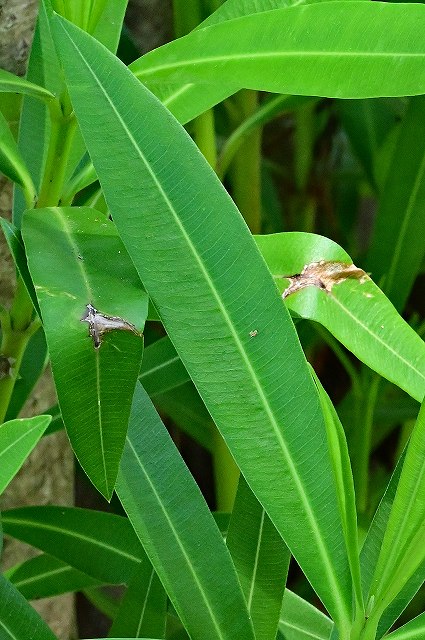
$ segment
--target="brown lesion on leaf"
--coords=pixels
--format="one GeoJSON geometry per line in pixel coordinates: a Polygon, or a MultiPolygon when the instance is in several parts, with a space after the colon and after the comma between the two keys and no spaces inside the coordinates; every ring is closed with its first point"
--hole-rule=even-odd
{"type": "Polygon", "coordinates": [[[100,312],[89,302],[86,306],[86,310],[80,322],[87,322],[89,325],[89,334],[93,340],[95,349],[99,349],[102,343],[102,339],[104,334],[114,330],[120,330],[129,331],[141,337],[142,333],[136,329],[134,325],[117,316],[108,315],[100,312]]]}
{"type": "Polygon", "coordinates": [[[305,265],[301,273],[292,275],[284,275],[274,276],[277,278],[284,278],[289,280],[289,285],[282,294],[283,299],[296,292],[306,287],[313,286],[330,293],[334,285],[339,284],[349,278],[358,280],[362,283],[369,279],[369,275],[363,270],[357,267],[353,264],[336,261],[328,261],[322,260],[317,262],[313,262],[305,265]]]}

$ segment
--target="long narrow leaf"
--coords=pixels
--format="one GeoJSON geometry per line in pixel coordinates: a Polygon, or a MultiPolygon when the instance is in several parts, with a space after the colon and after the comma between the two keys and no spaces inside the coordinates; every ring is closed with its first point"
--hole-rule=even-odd
{"type": "Polygon", "coordinates": [[[64,562],[46,554],[41,554],[33,558],[8,570],[5,575],[27,600],[31,600],[55,596],[65,593],[79,591],[85,588],[100,585],[99,581],[76,569],[64,562]]]}
{"type": "Polygon", "coordinates": [[[0,495],[16,474],[41,437],[51,421],[51,416],[42,415],[31,418],[16,419],[0,425],[0,495]]]}
{"type": "Polygon", "coordinates": [[[380,617],[385,608],[389,605],[425,561],[425,544],[423,531],[425,495],[425,439],[424,435],[425,425],[425,402],[421,409],[407,449],[396,492],[383,539],[381,548],[369,593],[370,600],[373,604],[371,616],[380,617]]]}
{"type": "Polygon", "coordinates": [[[276,636],[290,558],[289,551],[262,507],[241,475],[227,535],[226,542],[234,562],[252,620],[257,640],[269,640],[276,636]]]}
{"type": "Polygon", "coordinates": [[[351,582],[318,398],[292,323],[278,296],[272,280],[237,209],[188,135],[122,64],[74,26],[56,20],[57,37],[75,110],[117,228],[176,348],[245,477],[317,591],[340,626],[347,626],[352,615],[351,582]],[[114,166],[108,161],[112,150],[115,156],[114,166]],[[135,105],[129,113],[128,104],[135,105]]]}
{"type": "Polygon", "coordinates": [[[415,95],[425,92],[423,33],[425,26],[425,8],[422,4],[410,5],[352,1],[354,2],[323,2],[274,10],[246,16],[197,30],[144,56],[132,69],[138,78],[150,86],[163,82],[173,83],[184,82],[224,83],[231,82],[240,87],[289,94],[347,98],[415,95]],[[317,68],[326,68],[326,73],[318,73],[317,68]]]}
{"type": "Polygon", "coordinates": [[[129,431],[117,483],[117,493],[128,515],[130,520],[184,625],[193,640],[209,637],[225,640],[235,638],[252,640],[254,636],[247,610],[231,559],[221,535],[198,488],[184,464],[145,391],[138,383],[135,393],[129,431]]]}
{"type": "Polygon", "coordinates": [[[36,197],[35,188],[24,161],[20,153],[16,142],[2,113],[0,111],[0,172],[17,184],[24,188],[28,207],[34,206],[36,197]]]}
{"type": "Polygon", "coordinates": [[[75,508],[53,507],[30,507],[2,512],[3,529],[5,533],[44,551],[92,577],[106,583],[116,584],[129,581],[136,570],[139,563],[145,556],[143,549],[127,519],[108,513],[75,508]]]}
{"type": "Polygon", "coordinates": [[[2,576],[0,576],[0,636],[1,640],[28,640],[30,632],[31,640],[55,640],[56,637],[32,606],[26,600],[15,587],[2,576]]]}
{"type": "Polygon", "coordinates": [[[395,631],[386,637],[390,640],[423,640],[425,633],[425,613],[423,613],[418,616],[395,631]]]}

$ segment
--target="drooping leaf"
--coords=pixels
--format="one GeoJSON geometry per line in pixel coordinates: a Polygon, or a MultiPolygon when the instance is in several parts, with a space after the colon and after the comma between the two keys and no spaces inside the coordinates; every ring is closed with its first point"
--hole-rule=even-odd
{"type": "Polygon", "coordinates": [[[320,2],[262,12],[227,21],[196,31],[151,52],[132,65],[132,70],[149,88],[162,82],[171,83],[196,82],[225,84],[231,82],[238,87],[288,94],[346,98],[416,95],[425,92],[425,77],[423,73],[424,54],[422,32],[425,27],[425,7],[421,5],[406,5],[369,2],[320,2]],[[317,73],[319,68],[326,68],[326,73],[317,73]]]}
{"type": "Polygon", "coordinates": [[[248,607],[257,640],[268,640],[276,636],[282,604],[290,558],[290,552],[262,507],[241,475],[229,525],[226,542],[233,559],[248,607]]]}
{"type": "Polygon", "coordinates": [[[54,100],[55,98],[54,94],[50,91],[41,86],[13,74],[4,69],[0,69],[0,93],[5,92],[21,93],[26,95],[46,101],[54,100]]]}
{"type": "Polygon", "coordinates": [[[254,635],[244,600],[230,556],[223,539],[196,484],[185,465],[142,386],[138,383],[135,393],[129,430],[117,482],[117,493],[139,538],[183,624],[193,640],[207,637],[252,639],[254,635]]]}
{"type": "Polygon", "coordinates": [[[29,634],[30,633],[31,640],[57,640],[56,637],[47,625],[35,610],[12,584],[2,576],[0,576],[0,636],[1,640],[28,640],[29,634]]]}
{"type": "Polygon", "coordinates": [[[57,38],[75,111],[117,228],[178,352],[245,477],[337,622],[343,628],[351,621],[351,583],[319,401],[292,323],[278,296],[272,280],[241,217],[215,175],[185,132],[122,64],[73,26],[56,20],[57,38]],[[313,454],[320,471],[320,481],[310,459],[313,454]],[[113,168],[108,159],[112,148],[116,157],[113,168]],[[139,116],[150,125],[139,127],[139,116]],[[121,188],[125,176],[125,196],[121,188]],[[300,447],[300,437],[308,445],[300,447]],[[135,105],[129,114],[128,105],[135,105]]]}
{"type": "Polygon", "coordinates": [[[397,385],[417,400],[422,401],[425,393],[425,344],[415,331],[404,321],[384,294],[365,272],[355,268],[349,255],[333,241],[318,235],[294,232],[255,237],[256,241],[281,292],[288,290],[291,276],[301,276],[292,280],[296,285],[304,283],[302,287],[295,286],[285,300],[286,305],[294,314],[320,323],[362,361],[381,375],[397,385]],[[303,273],[305,266],[310,267],[303,273]]]}
{"type": "Polygon", "coordinates": [[[28,207],[34,206],[36,196],[34,186],[24,161],[20,153],[16,142],[2,113],[0,111],[0,173],[2,173],[11,180],[19,185],[24,189],[28,207]]]}
{"type": "Polygon", "coordinates": [[[143,549],[128,520],[123,517],[104,512],[75,508],[42,506],[21,508],[2,512],[3,529],[6,534],[32,545],[92,577],[105,583],[117,584],[129,582],[139,563],[145,556],[143,549]]]}
{"type": "Polygon", "coordinates": [[[46,554],[41,554],[10,569],[5,573],[5,577],[14,585],[27,600],[31,600],[56,596],[65,593],[78,591],[88,587],[99,585],[99,581],[76,569],[64,562],[46,554]]]}
{"type": "Polygon", "coordinates": [[[42,415],[31,418],[24,418],[12,420],[0,425],[0,495],[3,491],[16,474],[41,437],[51,421],[51,416],[42,415]]]}
{"type": "Polygon", "coordinates": [[[109,499],[112,494],[124,442],[134,386],[139,372],[143,343],[138,333],[143,327],[147,314],[147,296],[141,287],[137,274],[111,222],[92,209],[56,208],[29,211],[24,218],[23,233],[31,275],[34,281],[42,315],[62,417],[76,455],[94,485],[109,499]],[[103,327],[114,322],[118,330],[103,333],[103,327]],[[104,315],[91,318],[89,306],[104,315]],[[52,250],[45,251],[46,241],[52,250]]]}

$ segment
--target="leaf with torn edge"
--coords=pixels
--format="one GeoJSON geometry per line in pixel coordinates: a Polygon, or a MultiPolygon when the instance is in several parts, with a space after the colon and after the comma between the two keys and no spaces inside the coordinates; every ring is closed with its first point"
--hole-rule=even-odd
{"type": "Polygon", "coordinates": [[[353,264],[349,255],[333,241],[318,235],[298,232],[256,236],[256,241],[273,275],[287,306],[293,314],[322,324],[343,344],[368,366],[404,390],[417,400],[422,402],[425,392],[425,343],[403,319],[388,299],[367,273],[353,264]]]}
{"type": "Polygon", "coordinates": [[[134,268],[112,222],[95,210],[84,208],[52,208],[27,212],[24,217],[23,236],[27,252],[29,269],[33,279],[43,319],[62,416],[76,456],[93,483],[106,498],[111,497],[124,444],[133,391],[139,371],[143,346],[141,332],[147,315],[148,299],[134,268]]]}

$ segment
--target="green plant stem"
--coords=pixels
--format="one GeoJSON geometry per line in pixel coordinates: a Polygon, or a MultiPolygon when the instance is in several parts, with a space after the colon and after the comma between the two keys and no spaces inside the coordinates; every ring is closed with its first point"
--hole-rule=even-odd
{"type": "Polygon", "coordinates": [[[217,163],[216,138],[215,135],[214,112],[211,108],[195,119],[194,126],[194,137],[198,147],[214,170],[216,169],[217,163]]]}
{"type": "Polygon", "coordinates": [[[38,319],[32,320],[33,310],[33,305],[21,277],[18,280],[16,293],[11,311],[8,313],[2,310],[1,316],[2,338],[0,350],[0,354],[2,358],[7,358],[10,363],[10,370],[8,374],[0,380],[0,424],[4,421],[9,404],[25,350],[31,337],[40,326],[40,322],[38,319]]]}
{"type": "Polygon", "coordinates": [[[372,445],[372,433],[374,413],[376,403],[380,377],[367,370],[362,381],[362,392],[361,397],[356,397],[356,417],[355,430],[353,438],[354,444],[354,451],[352,457],[354,485],[355,485],[357,507],[359,514],[365,514],[368,506],[368,482],[369,462],[372,445]]]}
{"type": "Polygon", "coordinates": [[[224,440],[216,427],[214,427],[213,436],[214,449],[213,450],[213,460],[215,480],[216,496],[216,505],[217,511],[232,512],[238,484],[239,480],[239,470],[224,440]]]}
{"type": "Polygon", "coordinates": [[[45,169],[39,197],[37,207],[55,206],[59,203],[63,187],[69,154],[73,138],[76,128],[76,121],[73,114],[65,115],[57,112],[51,113],[51,130],[50,139],[45,169]]]}
{"type": "MultiPolygon", "coordinates": [[[[253,234],[261,233],[261,150],[262,128],[257,128],[250,133],[241,145],[233,160],[231,173],[232,191],[233,198],[253,234]]],[[[241,90],[234,98],[238,103],[243,121],[255,113],[258,107],[258,93],[250,90],[241,90]]]]}
{"type": "Polygon", "coordinates": [[[301,96],[295,96],[279,95],[271,98],[263,104],[249,117],[245,120],[234,130],[225,143],[222,149],[217,165],[217,172],[221,180],[223,180],[236,153],[248,135],[273,119],[301,106],[309,102],[317,103],[317,98],[301,96]]]}

